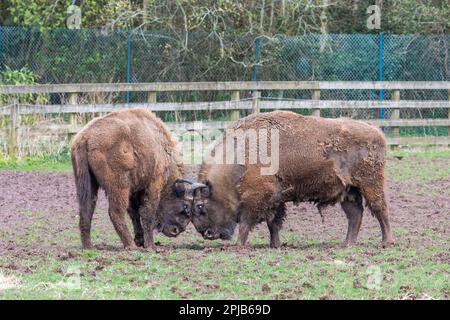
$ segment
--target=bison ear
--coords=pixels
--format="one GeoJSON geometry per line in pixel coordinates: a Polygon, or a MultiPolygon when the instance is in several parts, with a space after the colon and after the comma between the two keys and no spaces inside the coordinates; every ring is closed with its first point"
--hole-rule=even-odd
{"type": "Polygon", "coordinates": [[[212,185],[210,181],[209,180],[205,180],[202,182],[205,186],[206,184],[206,188],[202,188],[201,191],[201,197],[204,198],[210,198],[212,195],[212,185]]]}
{"type": "Polygon", "coordinates": [[[184,197],[186,189],[184,184],[179,182],[175,182],[173,185],[173,191],[178,198],[184,197]]]}

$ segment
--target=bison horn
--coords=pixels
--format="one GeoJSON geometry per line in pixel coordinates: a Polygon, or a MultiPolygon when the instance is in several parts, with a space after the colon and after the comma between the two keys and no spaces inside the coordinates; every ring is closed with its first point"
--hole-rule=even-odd
{"type": "Polygon", "coordinates": [[[202,183],[198,183],[196,182],[192,184],[191,189],[193,191],[198,190],[196,189],[208,188],[208,186],[202,183]]]}
{"type": "Polygon", "coordinates": [[[183,178],[181,179],[177,179],[174,184],[173,187],[173,189],[177,197],[179,197],[183,196],[183,191],[179,185],[181,183],[187,183],[192,185],[196,183],[194,180],[187,178],[183,178]]]}
{"type": "Polygon", "coordinates": [[[190,185],[197,183],[193,180],[188,178],[181,178],[183,179],[178,179],[174,182],[177,183],[187,183],[192,184],[190,185]]]}

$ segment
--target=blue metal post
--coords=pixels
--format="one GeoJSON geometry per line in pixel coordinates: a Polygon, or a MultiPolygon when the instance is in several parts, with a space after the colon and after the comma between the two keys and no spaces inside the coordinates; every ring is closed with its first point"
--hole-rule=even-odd
{"type": "Polygon", "coordinates": [[[260,39],[259,37],[255,39],[254,57],[254,61],[252,73],[252,81],[257,81],[258,78],[257,75],[258,66],[260,62],[260,39]]]}
{"type": "MultiPolygon", "coordinates": [[[[379,81],[380,85],[379,94],[379,101],[383,101],[383,91],[382,87],[383,77],[383,34],[381,31],[379,34],[379,81]]],[[[383,118],[383,109],[380,105],[379,112],[380,125],[381,125],[381,121],[383,118]]]]}
{"type": "MultiPolygon", "coordinates": [[[[130,31],[128,32],[127,43],[127,63],[126,78],[126,82],[129,83],[131,82],[131,50],[132,46],[131,42],[132,38],[132,32],[130,31]]],[[[130,93],[128,90],[126,93],[126,103],[129,103],[130,99],[130,93]]]]}

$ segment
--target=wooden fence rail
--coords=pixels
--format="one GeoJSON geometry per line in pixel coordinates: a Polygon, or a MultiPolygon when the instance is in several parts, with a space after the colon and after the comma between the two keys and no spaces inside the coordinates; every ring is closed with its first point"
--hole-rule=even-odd
{"type": "MultiPolygon", "coordinates": [[[[313,115],[320,116],[323,109],[370,109],[387,108],[391,109],[390,119],[372,119],[367,121],[379,126],[393,128],[393,136],[388,138],[388,143],[395,145],[404,144],[441,144],[450,145],[450,136],[424,137],[399,137],[399,127],[445,126],[450,128],[450,81],[410,82],[401,82],[311,81],[239,81],[235,82],[193,82],[171,83],[115,83],[93,84],[53,84],[31,85],[8,85],[0,86],[0,94],[12,95],[10,107],[0,105],[0,116],[7,116],[11,119],[7,135],[8,151],[13,157],[17,152],[19,130],[26,130],[37,134],[50,132],[73,135],[83,127],[76,122],[76,114],[103,113],[125,108],[141,107],[154,111],[232,110],[230,120],[239,119],[239,110],[249,110],[254,113],[269,109],[311,109],[313,115]],[[231,101],[197,102],[185,102],[179,103],[157,102],[157,92],[179,92],[182,91],[231,91],[231,101]],[[82,93],[105,92],[130,92],[147,92],[147,103],[87,104],[78,104],[78,95],[82,93]],[[320,100],[321,90],[381,90],[392,90],[392,100],[378,101],[370,100],[366,101],[320,100]],[[53,93],[67,93],[69,97],[67,104],[40,105],[18,105],[18,95],[30,93],[48,94],[53,93]],[[69,124],[36,125],[31,127],[20,127],[20,115],[69,114],[69,124]],[[433,101],[401,100],[401,90],[447,90],[449,100],[433,101]],[[311,100],[274,100],[261,98],[261,90],[311,90],[311,100]],[[446,109],[449,117],[434,119],[400,119],[400,109],[435,109],[437,108],[446,109]],[[251,98],[240,99],[241,91],[251,91],[251,98]]],[[[194,123],[167,123],[171,130],[180,132],[192,129],[194,123]]],[[[202,122],[203,129],[223,129],[229,122],[202,122]]],[[[0,132],[0,138],[5,135],[0,132]]]]}
{"type": "Polygon", "coordinates": [[[135,91],[158,92],[185,91],[242,91],[285,90],[393,90],[450,90],[450,81],[387,81],[383,82],[373,81],[235,81],[233,82],[166,82],[144,83],[109,83],[87,84],[50,84],[28,85],[6,85],[0,86],[0,94],[41,93],[66,93],[99,92],[120,92],[135,91]]]}

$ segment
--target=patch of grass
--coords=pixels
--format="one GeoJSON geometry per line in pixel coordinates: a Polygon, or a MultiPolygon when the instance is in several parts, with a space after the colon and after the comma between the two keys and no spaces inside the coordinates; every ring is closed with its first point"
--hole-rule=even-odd
{"type": "Polygon", "coordinates": [[[423,183],[438,179],[444,178],[450,176],[450,149],[438,150],[433,149],[427,150],[406,149],[404,150],[397,150],[388,152],[388,156],[387,169],[389,178],[397,182],[412,181],[423,183]]]}
{"type": "Polygon", "coordinates": [[[403,253],[402,247],[384,250],[372,248],[368,250],[366,245],[347,249],[336,249],[333,254],[324,254],[320,246],[311,247],[306,253],[318,257],[311,261],[304,257],[305,250],[278,249],[280,250],[262,249],[239,252],[203,251],[184,249],[159,254],[143,252],[119,252],[115,253],[100,251],[94,256],[77,251],[74,258],[62,261],[54,257],[32,257],[21,261],[20,265],[30,267],[33,272],[2,272],[19,281],[19,286],[0,291],[0,299],[72,299],[115,299],[119,298],[136,299],[272,299],[318,299],[322,298],[359,299],[407,298],[413,296],[425,296],[433,298],[443,298],[448,286],[448,274],[450,268],[447,264],[429,259],[429,252],[426,247],[420,250],[403,253]]]}
{"type": "Polygon", "coordinates": [[[414,148],[405,148],[390,150],[388,152],[388,157],[413,157],[421,159],[445,158],[450,158],[450,149],[438,149],[432,147],[428,148],[424,148],[420,149],[414,148]]]}
{"type": "MultiPolygon", "coordinates": [[[[390,163],[388,161],[387,169],[389,178],[397,182],[408,181],[415,181],[421,183],[423,183],[438,179],[443,178],[450,176],[450,157],[444,161],[427,161],[427,164],[421,164],[416,161],[410,161],[406,159],[401,160],[402,164],[390,163]]],[[[438,158],[433,158],[435,160],[438,158]]]]}
{"type": "Polygon", "coordinates": [[[18,159],[14,159],[6,157],[4,158],[0,158],[0,169],[17,170],[45,171],[54,172],[66,172],[72,170],[71,160],[69,152],[67,148],[58,153],[45,154],[38,156],[29,156],[22,158],[18,159]]]}

